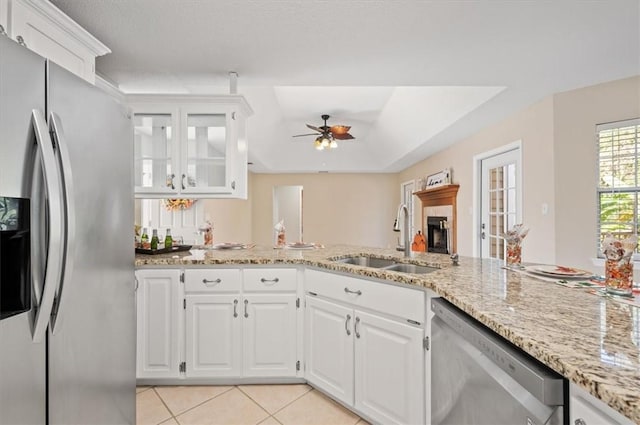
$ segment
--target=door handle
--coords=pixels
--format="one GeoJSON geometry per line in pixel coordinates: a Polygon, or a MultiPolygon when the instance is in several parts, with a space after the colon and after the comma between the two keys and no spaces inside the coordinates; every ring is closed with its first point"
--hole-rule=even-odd
{"type": "Polygon", "coordinates": [[[185,177],[186,179],[186,174],[182,174],[181,181],[181,186],[182,190],[185,190],[186,189],[184,181],[185,177]]]}
{"type": "Polygon", "coordinates": [[[35,230],[31,246],[32,262],[32,279],[38,304],[35,315],[32,321],[32,337],[34,342],[39,343],[44,339],[56,296],[57,286],[62,276],[62,254],[64,250],[63,231],[65,224],[63,217],[63,203],[60,191],[61,183],[52,141],[43,114],[38,110],[32,110],[32,124],[36,138],[37,150],[32,183],[32,200],[39,200],[42,193],[46,193],[48,204],[47,220],[48,224],[47,228],[49,237],[45,257],[46,270],[41,269],[40,254],[40,248],[45,242],[44,235],[40,235],[42,206],[36,201],[31,219],[31,228],[35,230]],[[38,289],[42,278],[42,292],[38,289]],[[40,181],[41,177],[44,181],[44,189],[40,181]]]}
{"type": "Polygon", "coordinates": [[[248,312],[248,300],[245,299],[244,302],[244,317],[247,318],[249,317],[248,312]]]}
{"type": "Polygon", "coordinates": [[[174,180],[175,176],[176,175],[172,173],[170,176],[170,186],[172,190],[175,190],[174,180]]]}
{"type": "Polygon", "coordinates": [[[74,269],[73,258],[69,253],[75,251],[75,236],[76,228],[75,211],[74,207],[75,201],[72,171],[70,165],[70,157],[68,152],[66,140],[60,118],[54,113],[50,113],[49,118],[49,126],[53,141],[57,149],[62,187],[63,204],[64,218],[64,226],[62,260],[63,267],[56,294],[57,301],[54,305],[51,315],[51,328],[54,335],[57,329],[56,325],[60,312],[64,312],[63,306],[66,299],[64,288],[64,282],[69,280],[71,274],[74,269]]]}
{"type": "Polygon", "coordinates": [[[233,317],[236,318],[238,317],[237,308],[238,300],[236,299],[234,299],[234,302],[233,317]]]}
{"type": "Polygon", "coordinates": [[[351,320],[351,315],[347,314],[345,322],[345,330],[347,335],[350,336],[351,334],[351,332],[348,325],[349,325],[349,321],[351,320]]]}
{"type": "Polygon", "coordinates": [[[360,334],[359,329],[360,318],[358,317],[357,316],[355,320],[354,331],[357,338],[360,338],[360,334]]]}

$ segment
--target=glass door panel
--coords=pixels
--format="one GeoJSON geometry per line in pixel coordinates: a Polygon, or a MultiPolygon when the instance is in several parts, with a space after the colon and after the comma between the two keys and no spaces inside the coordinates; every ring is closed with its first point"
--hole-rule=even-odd
{"type": "Polygon", "coordinates": [[[172,114],[134,114],[134,172],[136,188],[166,191],[169,188],[175,189],[175,171],[172,163],[173,135],[172,114]]]}
{"type": "Polygon", "coordinates": [[[227,184],[227,131],[226,114],[222,113],[214,114],[203,114],[195,113],[186,115],[187,138],[186,143],[186,169],[182,176],[185,189],[196,189],[201,190],[209,188],[225,188],[227,184]]]}

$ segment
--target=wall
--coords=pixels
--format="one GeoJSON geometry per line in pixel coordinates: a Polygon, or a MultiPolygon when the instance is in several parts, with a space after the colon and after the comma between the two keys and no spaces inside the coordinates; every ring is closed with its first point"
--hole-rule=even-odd
{"type": "Polygon", "coordinates": [[[250,195],[248,200],[230,199],[208,199],[198,201],[204,203],[204,213],[205,219],[210,219],[213,224],[214,230],[214,243],[232,242],[245,243],[249,243],[253,241],[252,230],[252,200],[250,195]]]}
{"type": "Polygon", "coordinates": [[[558,262],[596,271],[591,259],[597,256],[597,199],[595,189],[597,182],[597,151],[595,131],[598,124],[640,117],[640,77],[634,77],[558,94],[554,95],[555,146],[554,146],[556,185],[555,204],[556,202],[555,217],[557,231],[555,237],[555,248],[558,262]]]}
{"type": "Polygon", "coordinates": [[[252,174],[250,178],[251,183],[249,196],[252,201],[252,227],[253,241],[260,244],[272,244],[272,195],[273,187],[279,185],[303,185],[303,233],[304,241],[328,244],[347,244],[380,247],[394,246],[397,235],[391,230],[396,213],[399,188],[395,174],[252,174]],[[395,195],[397,199],[392,199],[391,194],[395,195]]]}
{"type": "MultiPolygon", "coordinates": [[[[497,124],[487,128],[424,160],[398,174],[397,186],[401,182],[435,173],[445,168],[451,168],[454,183],[460,184],[458,195],[458,236],[457,245],[459,255],[472,256],[474,251],[473,242],[473,234],[478,231],[473,222],[474,170],[473,160],[474,156],[520,140],[522,144],[522,169],[523,207],[522,222],[532,229],[523,244],[523,261],[547,263],[553,263],[555,258],[555,225],[553,211],[554,191],[553,144],[553,98],[546,98],[517,113],[497,124]],[[549,213],[543,216],[541,210],[542,203],[549,203],[549,213]]],[[[415,211],[419,221],[419,210],[415,211]]]]}

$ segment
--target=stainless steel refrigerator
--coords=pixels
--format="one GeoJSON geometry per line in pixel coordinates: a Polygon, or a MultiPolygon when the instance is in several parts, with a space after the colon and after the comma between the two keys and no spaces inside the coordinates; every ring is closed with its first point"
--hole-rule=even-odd
{"type": "Polygon", "coordinates": [[[0,36],[0,425],[35,424],[129,424],[135,422],[135,349],[133,213],[133,128],[125,109],[105,93],[56,65],[31,52],[4,36],[0,36]]]}

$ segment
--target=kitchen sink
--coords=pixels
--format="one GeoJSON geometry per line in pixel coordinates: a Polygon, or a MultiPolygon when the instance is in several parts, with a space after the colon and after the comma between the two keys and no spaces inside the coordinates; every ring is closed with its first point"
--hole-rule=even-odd
{"type": "Polygon", "coordinates": [[[336,260],[336,261],[341,263],[350,264],[367,267],[378,268],[382,268],[396,264],[394,260],[365,256],[356,256],[354,257],[348,257],[336,260]]]}
{"type": "Polygon", "coordinates": [[[424,274],[439,270],[440,269],[436,267],[424,266],[412,264],[398,263],[394,264],[383,268],[386,270],[407,273],[420,274],[424,274]]]}

